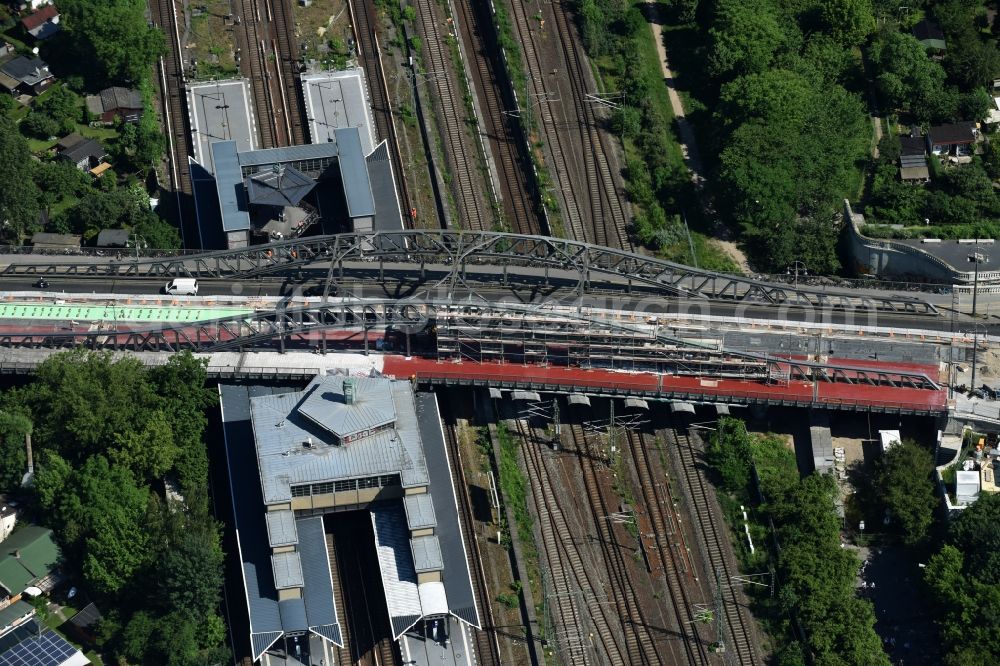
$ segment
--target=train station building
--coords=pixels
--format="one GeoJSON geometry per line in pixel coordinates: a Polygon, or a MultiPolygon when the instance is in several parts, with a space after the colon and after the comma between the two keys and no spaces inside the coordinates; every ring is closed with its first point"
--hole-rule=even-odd
{"type": "Polygon", "coordinates": [[[188,103],[195,153],[190,168],[201,247],[205,249],[237,249],[251,244],[310,234],[402,230],[403,222],[386,140],[376,144],[364,73],[358,68],[344,71],[305,75],[302,80],[311,144],[261,149],[257,140],[258,120],[253,115],[246,80],[206,83],[188,89],[188,103]]]}
{"type": "MultiPolygon", "coordinates": [[[[223,384],[220,388],[224,436],[238,554],[248,617],[244,633],[234,626],[234,639],[245,642],[254,661],[265,664],[330,663],[335,646],[344,647],[348,609],[336,603],[339,575],[328,527],[349,512],[367,512],[374,537],[347,545],[365,559],[377,561],[391,638],[401,644],[408,640],[431,642],[428,626],[445,627],[444,635],[480,625],[449,461],[435,394],[415,391],[409,382],[377,377],[351,378],[333,375],[317,377],[303,389],[223,384]],[[303,661],[302,649],[312,655],[303,661]]],[[[369,596],[379,585],[368,585],[369,596]]]]}

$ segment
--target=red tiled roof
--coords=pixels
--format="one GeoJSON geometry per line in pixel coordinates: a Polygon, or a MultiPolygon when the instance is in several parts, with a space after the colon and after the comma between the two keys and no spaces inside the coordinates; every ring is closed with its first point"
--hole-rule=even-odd
{"type": "Polygon", "coordinates": [[[57,7],[52,3],[43,7],[37,11],[23,18],[21,22],[25,29],[30,31],[35,29],[59,15],[57,7]]]}

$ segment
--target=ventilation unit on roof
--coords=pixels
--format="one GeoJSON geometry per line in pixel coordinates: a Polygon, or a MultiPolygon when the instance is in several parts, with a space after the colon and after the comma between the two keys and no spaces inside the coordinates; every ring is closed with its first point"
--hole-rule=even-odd
{"type": "Polygon", "coordinates": [[[355,390],[356,390],[355,383],[352,379],[348,378],[343,381],[343,388],[345,403],[352,406],[355,402],[356,397],[355,390]]]}

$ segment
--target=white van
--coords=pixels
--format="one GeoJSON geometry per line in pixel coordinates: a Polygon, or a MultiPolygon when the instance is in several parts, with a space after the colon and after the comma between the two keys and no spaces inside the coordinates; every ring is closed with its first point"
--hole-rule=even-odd
{"type": "Polygon", "coordinates": [[[198,295],[198,283],[196,279],[192,278],[176,278],[165,284],[164,293],[168,295],[198,295]]]}

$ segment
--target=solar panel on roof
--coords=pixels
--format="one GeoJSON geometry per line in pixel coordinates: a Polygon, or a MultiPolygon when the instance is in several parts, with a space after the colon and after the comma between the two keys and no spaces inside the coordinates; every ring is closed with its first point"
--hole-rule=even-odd
{"type": "Polygon", "coordinates": [[[78,651],[61,636],[52,631],[47,631],[39,636],[26,639],[13,648],[0,655],[0,666],[58,666],[72,657],[78,651]]]}

